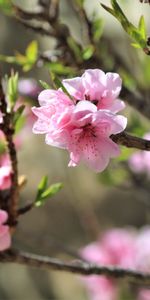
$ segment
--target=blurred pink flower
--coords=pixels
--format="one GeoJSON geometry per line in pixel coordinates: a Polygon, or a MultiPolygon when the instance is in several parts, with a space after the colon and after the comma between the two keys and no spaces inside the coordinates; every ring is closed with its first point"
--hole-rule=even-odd
{"type": "Polygon", "coordinates": [[[4,154],[0,156],[0,190],[2,190],[9,189],[11,185],[11,172],[12,170],[10,160],[8,155],[6,154],[4,154]]]}
{"type": "MultiPolygon", "coordinates": [[[[101,300],[99,299],[108,300],[116,300],[117,292],[117,285],[115,285],[113,280],[109,279],[104,276],[100,276],[92,275],[94,276],[86,277],[82,277],[82,281],[86,286],[87,287],[92,300],[101,300]]],[[[112,262],[111,257],[101,246],[100,241],[98,241],[87,246],[80,251],[81,256],[84,260],[101,265],[110,265],[112,262]]]]}
{"type": "MultiPolygon", "coordinates": [[[[38,118],[33,127],[33,132],[37,134],[46,134],[46,142],[47,144],[68,150],[70,154],[70,159],[69,166],[76,166],[82,161],[97,172],[102,171],[106,168],[111,157],[115,157],[119,155],[119,147],[110,138],[111,134],[116,134],[124,130],[127,123],[127,119],[120,115],[115,114],[121,107],[119,103],[123,106],[122,102],[113,102],[113,101],[120,91],[120,87],[121,81],[117,75],[112,73],[105,78],[105,74],[99,70],[88,70],[83,74],[94,74],[92,78],[93,85],[91,87],[91,93],[94,93],[95,89],[102,88],[100,82],[95,83],[97,87],[94,87],[94,78],[97,76],[99,80],[101,79],[104,86],[107,85],[107,91],[102,93],[103,99],[97,98],[98,92],[91,97],[98,101],[98,105],[94,102],[89,101],[89,96],[86,101],[82,93],[81,101],[75,101],[80,99],[80,97],[72,101],[70,99],[63,91],[45,90],[39,94],[39,99],[40,107],[33,107],[32,111],[38,118]],[[113,105],[117,105],[118,109],[112,109],[113,105]],[[110,100],[111,105],[108,105],[106,98],[110,100]],[[104,104],[106,100],[106,108],[104,104]],[[110,109],[105,109],[109,106],[110,109]],[[106,99],[104,96],[105,93],[106,99]]],[[[69,90],[67,80],[63,82],[69,90]]],[[[79,83],[79,93],[81,93],[82,88],[79,83]]],[[[77,98],[77,94],[70,93],[77,98]]],[[[78,81],[76,78],[69,81],[73,80],[78,81]]]]}
{"type": "Polygon", "coordinates": [[[38,94],[41,90],[42,89],[38,86],[37,81],[32,78],[21,78],[18,83],[18,90],[20,94],[27,97],[35,98],[39,95],[38,94]]]}
{"type": "MultiPolygon", "coordinates": [[[[132,171],[136,173],[146,173],[149,177],[150,175],[150,151],[138,151],[134,153],[133,153],[129,159],[128,164],[132,171]]],[[[150,133],[148,133],[144,135],[144,137],[145,139],[150,140],[150,133]]]]}
{"type": "Polygon", "coordinates": [[[89,69],[85,71],[81,77],[71,78],[73,79],[67,79],[63,80],[63,84],[70,94],[71,95],[77,100],[87,100],[91,101],[95,104],[97,105],[98,109],[108,109],[115,113],[123,109],[125,106],[124,102],[118,99],[115,99],[118,97],[121,90],[122,81],[120,77],[117,73],[107,73],[105,74],[102,70],[98,69],[89,69]]]}
{"type": "MultiPolygon", "coordinates": [[[[150,227],[144,227],[139,233],[135,231],[127,229],[113,229],[104,233],[97,241],[90,244],[81,249],[80,254],[83,259],[87,261],[101,265],[112,265],[125,268],[133,269],[145,272],[150,272],[150,227]]],[[[120,286],[118,290],[118,284],[116,280],[109,279],[104,276],[95,276],[83,277],[82,282],[84,283],[88,290],[92,300],[98,300],[102,299],[113,300],[120,300],[119,296],[120,286]]],[[[138,287],[136,293],[137,291],[137,300],[150,300],[150,289],[146,288],[142,288],[138,287]]]]}
{"type": "Polygon", "coordinates": [[[8,219],[8,215],[6,211],[0,209],[0,251],[3,251],[9,248],[11,244],[11,238],[9,230],[9,226],[8,225],[4,225],[4,224],[7,220],[8,219]]]}
{"type": "Polygon", "coordinates": [[[148,289],[144,288],[141,288],[139,291],[137,300],[150,300],[150,289],[146,288],[148,289]]]}
{"type": "Polygon", "coordinates": [[[107,253],[108,253],[111,258],[111,263],[114,265],[118,265],[121,267],[129,268],[127,267],[134,268],[135,266],[134,260],[136,251],[135,245],[136,235],[134,231],[130,231],[126,229],[120,229],[113,229],[105,233],[102,237],[101,242],[107,253]]]}

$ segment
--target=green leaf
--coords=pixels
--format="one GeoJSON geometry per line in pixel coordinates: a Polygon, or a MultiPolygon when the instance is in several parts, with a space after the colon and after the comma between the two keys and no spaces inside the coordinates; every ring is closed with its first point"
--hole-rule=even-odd
{"type": "Polygon", "coordinates": [[[99,41],[102,35],[103,31],[103,25],[104,23],[102,18],[100,18],[95,20],[94,20],[92,24],[92,28],[93,36],[94,41],[97,42],[99,41]]]}
{"type": "Polygon", "coordinates": [[[90,45],[88,46],[83,50],[82,55],[83,59],[86,60],[90,59],[93,55],[95,50],[93,45],[90,45]]]}
{"type": "Polygon", "coordinates": [[[41,197],[44,199],[45,198],[54,196],[59,190],[60,192],[60,190],[62,187],[63,186],[62,183],[57,183],[53,184],[47,189],[42,193],[41,197]]]}
{"type": "Polygon", "coordinates": [[[40,206],[44,205],[47,199],[53,196],[58,192],[59,192],[63,185],[61,184],[63,183],[57,183],[53,184],[47,188],[47,176],[44,176],[40,184],[40,188],[39,186],[38,189],[37,195],[35,201],[35,205],[36,207],[40,207],[40,206]]]}
{"type": "Polygon", "coordinates": [[[143,37],[144,40],[146,40],[147,35],[146,31],[146,27],[145,23],[144,16],[141,16],[140,18],[138,27],[142,37],[143,37]]]}
{"type": "Polygon", "coordinates": [[[13,125],[16,126],[17,124],[17,123],[22,115],[23,112],[25,108],[25,105],[24,104],[20,106],[17,110],[14,115],[13,121],[13,125]]]}
{"type": "Polygon", "coordinates": [[[44,89],[50,89],[50,88],[49,84],[44,81],[40,80],[39,81],[41,85],[44,89]]]}
{"type": "Polygon", "coordinates": [[[49,68],[51,72],[55,73],[55,74],[60,76],[65,75],[63,76],[74,74],[74,72],[72,68],[68,66],[64,66],[62,63],[58,62],[52,62],[50,63],[46,63],[46,64],[49,68]]]}
{"type": "Polygon", "coordinates": [[[141,49],[141,46],[139,44],[135,43],[131,43],[132,46],[137,49],[141,49]]]}
{"type": "Polygon", "coordinates": [[[79,46],[71,36],[69,37],[68,37],[67,41],[68,45],[73,52],[78,62],[82,62],[82,58],[81,60],[82,56],[82,52],[79,46]]]}
{"type": "Polygon", "coordinates": [[[0,11],[1,9],[4,13],[9,14],[11,13],[12,9],[12,4],[11,0],[0,0],[0,11]]]}
{"type": "Polygon", "coordinates": [[[72,100],[73,98],[72,97],[67,90],[63,84],[57,76],[52,72],[51,71],[51,76],[54,83],[57,89],[60,88],[61,88],[64,93],[72,100]]]}
{"type": "Polygon", "coordinates": [[[36,62],[38,55],[38,44],[36,40],[33,40],[28,46],[26,50],[25,54],[29,62],[33,64],[36,62]]]}
{"type": "Polygon", "coordinates": [[[10,108],[11,110],[14,106],[18,98],[18,74],[16,71],[16,73],[11,75],[11,76],[8,80],[7,89],[7,93],[10,106],[10,108]]]}
{"type": "Polygon", "coordinates": [[[38,194],[40,194],[41,195],[43,191],[47,188],[48,180],[48,176],[43,176],[38,186],[38,194]]]}
{"type": "Polygon", "coordinates": [[[113,9],[101,4],[104,9],[106,10],[116,18],[118,19],[124,29],[128,34],[128,35],[136,42],[132,45],[137,48],[139,47],[143,49],[147,47],[146,35],[146,31],[144,19],[142,16],[140,19],[138,28],[137,28],[130,22],[129,21],[118,4],[116,0],[111,0],[111,2],[113,9]]]}
{"type": "Polygon", "coordinates": [[[102,3],[100,3],[102,7],[112,15],[115,17],[116,17],[116,15],[115,11],[111,8],[107,6],[102,3]]]}

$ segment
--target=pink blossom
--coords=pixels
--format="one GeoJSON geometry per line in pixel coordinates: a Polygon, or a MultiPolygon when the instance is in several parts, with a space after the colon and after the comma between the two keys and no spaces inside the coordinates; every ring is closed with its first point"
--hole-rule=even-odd
{"type": "Polygon", "coordinates": [[[118,266],[123,267],[127,268],[130,267],[134,268],[135,266],[134,259],[135,261],[135,254],[136,250],[135,246],[136,236],[135,232],[127,230],[128,229],[112,229],[104,234],[101,240],[101,242],[106,252],[110,255],[111,259],[111,263],[115,265],[120,265],[118,266]]]}
{"type": "Polygon", "coordinates": [[[0,161],[0,190],[2,190],[9,189],[11,185],[11,172],[12,170],[10,160],[8,155],[7,154],[3,154],[2,156],[1,154],[0,161]]]}
{"type": "Polygon", "coordinates": [[[72,102],[62,91],[58,90],[59,91],[51,90],[43,90],[39,95],[38,99],[41,107],[33,107],[32,110],[33,112],[38,118],[33,127],[33,133],[40,134],[47,133],[50,131],[54,131],[57,126],[57,122],[59,118],[65,110],[74,105],[73,104],[72,102]]]}
{"type": "Polygon", "coordinates": [[[18,85],[18,90],[20,94],[27,97],[35,98],[39,95],[38,94],[41,90],[39,86],[37,84],[36,80],[35,80],[32,78],[23,78],[19,80],[18,85]]]}
{"type": "Polygon", "coordinates": [[[98,107],[98,109],[108,109],[115,113],[119,111],[125,107],[125,106],[124,102],[116,98],[118,97],[121,90],[121,87],[122,81],[120,77],[117,73],[107,73],[105,74],[102,70],[96,69],[90,69],[85,71],[81,77],[77,77],[72,79],[67,79],[63,80],[63,83],[65,87],[72,96],[77,100],[87,100],[91,101],[95,104],[96,103],[98,107]]]}
{"type": "MultiPolygon", "coordinates": [[[[87,261],[100,265],[112,265],[128,269],[132,269],[145,272],[150,272],[150,227],[145,227],[139,232],[127,229],[118,229],[118,228],[106,231],[97,241],[92,243],[81,249],[80,253],[82,258],[87,261]]],[[[98,300],[102,299],[113,300],[120,300],[118,285],[117,281],[111,279],[104,276],[94,276],[89,277],[84,277],[82,280],[86,287],[89,292],[90,298],[92,300],[98,300]]],[[[137,287],[136,293],[137,295],[137,300],[150,300],[150,289],[137,287]]]]}
{"type": "MultiPolygon", "coordinates": [[[[47,144],[68,150],[70,154],[70,159],[69,166],[76,166],[82,161],[97,172],[102,171],[106,168],[111,157],[115,157],[119,155],[119,147],[109,138],[113,134],[117,134],[125,129],[127,121],[125,117],[118,115],[107,109],[101,109],[96,105],[90,101],[86,100],[82,100],[74,104],[74,102],[69,99],[69,97],[60,90],[56,91],[52,90],[46,90],[39,94],[39,102],[41,107],[33,107],[32,111],[38,118],[33,127],[33,132],[37,134],[46,134],[46,142],[47,144]]],[[[118,94],[112,91],[111,98],[113,97],[118,94]]]]}
{"type": "Polygon", "coordinates": [[[141,288],[139,291],[137,300],[150,300],[150,289],[146,288],[141,288]]]}
{"type": "MultiPolygon", "coordinates": [[[[138,173],[146,173],[149,177],[150,175],[150,151],[138,151],[134,153],[133,153],[130,158],[128,162],[129,164],[129,166],[133,172],[138,173]]],[[[144,135],[144,137],[145,139],[150,140],[150,133],[148,133],[144,135]]]]}
{"type": "MultiPolygon", "coordinates": [[[[92,300],[101,300],[99,299],[108,300],[116,300],[117,292],[117,285],[115,285],[113,280],[109,279],[104,276],[100,276],[92,275],[94,276],[87,277],[83,277],[82,280],[83,282],[87,287],[92,300]]],[[[111,264],[111,256],[104,250],[99,241],[89,245],[82,249],[80,253],[82,258],[87,261],[101,265],[107,265],[111,264]]]]}
{"type": "Polygon", "coordinates": [[[4,224],[7,220],[8,219],[8,215],[6,211],[0,209],[0,251],[3,251],[9,248],[11,244],[11,238],[9,230],[9,226],[8,225],[4,225],[4,224]]]}

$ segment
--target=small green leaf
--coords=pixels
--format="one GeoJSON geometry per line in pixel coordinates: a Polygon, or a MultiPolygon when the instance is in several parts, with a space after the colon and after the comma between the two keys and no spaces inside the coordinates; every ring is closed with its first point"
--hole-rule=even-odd
{"type": "Polygon", "coordinates": [[[139,48],[137,47],[144,49],[147,47],[146,35],[146,31],[144,19],[145,18],[141,17],[139,23],[139,27],[137,28],[130,22],[129,21],[118,4],[116,0],[111,0],[111,2],[113,9],[101,4],[103,8],[113,15],[114,17],[118,19],[124,29],[128,34],[135,42],[133,45],[134,47],[139,48]]]}
{"type": "Polygon", "coordinates": [[[50,89],[50,88],[49,84],[44,81],[40,80],[39,81],[41,85],[44,89],[50,89]]]}
{"type": "Polygon", "coordinates": [[[25,105],[24,104],[20,106],[17,110],[14,115],[13,121],[13,125],[16,126],[17,124],[17,123],[22,115],[23,112],[25,108],[25,105]]]}
{"type": "Polygon", "coordinates": [[[142,37],[143,37],[143,38],[145,41],[147,36],[146,31],[146,27],[144,17],[145,16],[141,16],[140,18],[138,27],[142,37]]]}
{"type": "Polygon", "coordinates": [[[82,58],[81,60],[82,56],[82,52],[79,46],[74,39],[70,36],[71,37],[68,37],[67,41],[68,45],[73,52],[78,62],[82,62],[82,58]]]}
{"type": "Polygon", "coordinates": [[[83,50],[82,55],[83,59],[86,60],[90,59],[93,55],[94,54],[94,50],[95,50],[93,45],[90,45],[88,46],[83,50]]]}
{"type": "Polygon", "coordinates": [[[141,49],[141,46],[139,44],[135,43],[131,43],[132,46],[137,49],[141,49]]]}
{"type": "Polygon", "coordinates": [[[64,93],[72,100],[72,97],[67,90],[63,84],[57,76],[52,72],[51,71],[51,76],[54,83],[57,89],[60,88],[61,88],[64,93]]]}
{"type": "Polygon", "coordinates": [[[17,63],[16,58],[17,57],[11,56],[0,55],[0,61],[3,61],[9,63],[17,63]]]}
{"type": "Polygon", "coordinates": [[[64,66],[62,63],[58,62],[52,62],[50,63],[46,63],[46,64],[49,68],[51,72],[55,73],[56,75],[60,76],[65,75],[63,76],[74,74],[74,70],[70,67],[68,66],[64,66]]]}
{"type": "Polygon", "coordinates": [[[7,93],[9,101],[10,107],[11,110],[14,106],[18,98],[18,75],[17,71],[14,75],[12,72],[12,74],[8,80],[7,89],[7,93]]]}
{"type": "Polygon", "coordinates": [[[59,192],[63,185],[61,184],[63,183],[57,183],[53,184],[47,188],[46,189],[47,185],[47,176],[45,176],[42,181],[42,183],[40,187],[40,191],[39,189],[36,197],[35,204],[36,207],[40,207],[40,206],[44,205],[47,199],[53,196],[58,192],[59,192]]]}
{"type": "Polygon", "coordinates": [[[92,28],[93,36],[94,41],[97,42],[99,41],[102,35],[103,31],[103,25],[104,23],[102,18],[100,18],[95,20],[94,20],[92,24],[92,28]]]}
{"type": "Polygon", "coordinates": [[[36,62],[38,55],[38,44],[36,40],[33,40],[28,46],[26,50],[25,54],[29,62],[33,63],[32,64],[36,62]]]}
{"type": "Polygon", "coordinates": [[[116,17],[116,15],[115,11],[111,8],[107,6],[102,3],[100,3],[102,7],[112,15],[115,17],[116,17]]]}
{"type": "Polygon", "coordinates": [[[42,193],[41,197],[44,199],[45,198],[54,196],[59,190],[60,192],[60,190],[62,187],[63,186],[62,183],[57,183],[53,184],[47,189],[42,193]]]}
{"type": "Polygon", "coordinates": [[[43,176],[38,186],[38,193],[40,193],[40,196],[42,192],[47,188],[48,180],[48,176],[43,176]]]}

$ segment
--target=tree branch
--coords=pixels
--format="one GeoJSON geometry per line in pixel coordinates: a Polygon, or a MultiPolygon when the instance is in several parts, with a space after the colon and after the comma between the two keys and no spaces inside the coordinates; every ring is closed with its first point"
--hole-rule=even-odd
{"type": "Polygon", "coordinates": [[[134,148],[147,151],[150,151],[150,140],[146,140],[138,137],[133,136],[129,134],[124,131],[120,133],[115,135],[111,135],[111,139],[116,143],[127,147],[130,148],[134,148]]]}
{"type": "Polygon", "coordinates": [[[6,138],[8,150],[11,162],[12,167],[11,180],[11,185],[9,193],[9,197],[7,205],[8,205],[8,212],[9,218],[8,222],[10,226],[12,226],[16,225],[17,213],[18,192],[18,168],[17,155],[14,142],[13,141],[14,127],[13,129],[12,121],[13,115],[7,111],[7,104],[3,90],[1,80],[0,81],[0,111],[2,112],[3,118],[3,122],[1,125],[1,129],[4,133],[6,138]]]}
{"type": "Polygon", "coordinates": [[[45,256],[42,256],[25,252],[20,252],[13,249],[5,252],[0,253],[0,262],[7,263],[16,263],[21,264],[32,267],[38,268],[42,268],[50,270],[63,271],[86,276],[93,275],[105,275],[105,276],[117,279],[125,279],[131,282],[140,283],[146,285],[150,285],[150,273],[145,273],[138,271],[112,266],[102,266],[87,262],[83,261],[63,261],[58,259],[45,256]]]}

